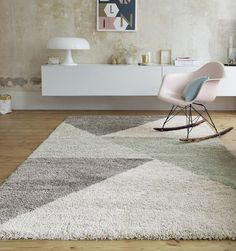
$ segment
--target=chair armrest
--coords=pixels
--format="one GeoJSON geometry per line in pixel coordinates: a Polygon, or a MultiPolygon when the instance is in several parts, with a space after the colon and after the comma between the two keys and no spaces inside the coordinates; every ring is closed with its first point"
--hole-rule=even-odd
{"type": "Polygon", "coordinates": [[[217,95],[217,90],[219,83],[222,80],[220,79],[209,79],[204,82],[197,96],[194,100],[195,103],[195,101],[198,102],[209,103],[215,100],[215,99],[217,95]]]}

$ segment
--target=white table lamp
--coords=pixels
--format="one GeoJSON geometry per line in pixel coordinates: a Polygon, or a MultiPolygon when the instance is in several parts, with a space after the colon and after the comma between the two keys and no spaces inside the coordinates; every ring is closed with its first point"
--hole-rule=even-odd
{"type": "Polygon", "coordinates": [[[49,49],[66,50],[66,55],[63,63],[61,64],[66,65],[77,65],[73,60],[71,52],[71,50],[86,50],[90,49],[90,46],[87,40],[83,38],[65,37],[54,37],[49,40],[47,44],[47,48],[49,49]]]}

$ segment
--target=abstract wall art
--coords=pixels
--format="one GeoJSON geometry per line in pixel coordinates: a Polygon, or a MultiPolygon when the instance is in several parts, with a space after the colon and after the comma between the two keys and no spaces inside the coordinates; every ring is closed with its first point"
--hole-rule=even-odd
{"type": "Polygon", "coordinates": [[[97,30],[100,31],[115,31],[132,32],[137,31],[137,1],[135,0],[97,0],[97,30]]]}

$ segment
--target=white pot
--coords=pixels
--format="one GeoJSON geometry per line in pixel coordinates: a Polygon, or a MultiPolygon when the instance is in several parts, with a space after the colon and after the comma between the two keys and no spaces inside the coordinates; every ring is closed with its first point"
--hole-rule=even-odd
{"type": "Polygon", "coordinates": [[[127,57],[126,60],[126,64],[133,64],[134,62],[133,57],[127,57]]]}

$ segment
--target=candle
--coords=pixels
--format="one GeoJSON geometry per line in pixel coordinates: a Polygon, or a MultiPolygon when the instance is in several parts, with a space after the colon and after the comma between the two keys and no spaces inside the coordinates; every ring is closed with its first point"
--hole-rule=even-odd
{"type": "Polygon", "coordinates": [[[151,52],[148,52],[142,55],[142,63],[145,64],[150,64],[151,62],[151,52]]]}

